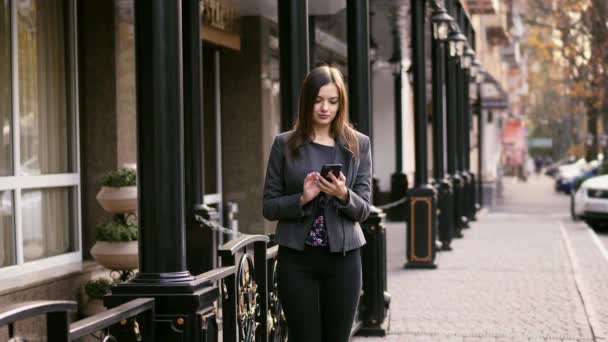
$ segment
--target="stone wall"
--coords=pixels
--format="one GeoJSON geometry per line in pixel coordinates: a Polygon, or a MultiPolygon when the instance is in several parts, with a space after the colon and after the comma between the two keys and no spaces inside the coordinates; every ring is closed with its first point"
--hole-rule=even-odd
{"type": "Polygon", "coordinates": [[[268,45],[271,23],[261,17],[243,17],[241,43],[241,51],[224,50],[221,55],[221,72],[223,187],[225,201],[236,201],[239,206],[239,227],[242,232],[263,234],[272,232],[274,224],[264,220],[262,216],[262,196],[266,164],[274,136],[279,130],[280,115],[276,109],[276,88],[271,76],[272,54],[268,45]]]}
{"type": "Polygon", "coordinates": [[[98,204],[95,197],[101,185],[101,178],[108,172],[116,168],[118,162],[117,157],[118,141],[116,101],[116,62],[113,56],[115,49],[115,16],[114,3],[107,1],[88,1],[80,3],[78,7],[79,85],[80,138],[82,205],[82,245],[84,258],[90,258],[89,250],[94,242],[93,229],[94,225],[111,217],[98,204]]]}

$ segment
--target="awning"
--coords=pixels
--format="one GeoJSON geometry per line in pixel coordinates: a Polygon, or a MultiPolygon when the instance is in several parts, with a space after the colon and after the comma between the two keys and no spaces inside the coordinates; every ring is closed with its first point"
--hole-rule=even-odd
{"type": "Polygon", "coordinates": [[[482,110],[508,110],[510,106],[510,102],[509,95],[502,87],[498,81],[489,73],[485,72],[484,75],[484,81],[482,85],[482,110]]]}

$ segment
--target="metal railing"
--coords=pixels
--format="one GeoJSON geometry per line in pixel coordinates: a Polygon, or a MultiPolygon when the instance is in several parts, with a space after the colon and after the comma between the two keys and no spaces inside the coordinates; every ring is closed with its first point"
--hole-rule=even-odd
{"type": "Polygon", "coordinates": [[[114,308],[70,324],[70,314],[77,311],[77,303],[72,301],[32,301],[11,305],[0,310],[0,327],[8,325],[9,339],[15,337],[14,330],[14,325],[19,321],[46,314],[47,328],[47,341],[60,342],[74,341],[80,338],[103,330],[102,337],[106,341],[115,341],[110,332],[110,327],[115,326],[115,329],[132,329],[132,335],[137,340],[153,341],[154,335],[154,299],[148,298],[139,298],[114,308]]]}
{"type": "MultiPolygon", "coordinates": [[[[278,251],[278,246],[268,246],[270,238],[264,235],[242,235],[223,245],[218,252],[221,258],[223,266],[204,273],[196,277],[196,283],[218,283],[221,292],[220,297],[222,312],[222,340],[227,342],[276,341],[286,341],[286,328],[285,319],[278,297],[276,269],[276,258],[278,251]]],[[[217,341],[213,337],[210,341],[217,341]]]]}
{"type": "MultiPolygon", "coordinates": [[[[222,266],[198,275],[190,285],[196,288],[201,287],[213,297],[197,311],[196,317],[188,316],[175,320],[178,325],[192,325],[199,327],[196,333],[183,335],[183,341],[199,341],[218,342],[220,332],[218,321],[221,315],[221,339],[225,342],[278,342],[287,340],[287,326],[279,298],[277,283],[277,264],[278,246],[274,244],[269,236],[243,234],[220,247],[218,251],[222,266]],[[197,322],[184,322],[193,319],[197,322]],[[220,316],[217,308],[221,308],[220,316]]],[[[14,322],[39,315],[47,315],[47,339],[53,342],[71,341],[101,332],[99,339],[105,342],[116,341],[153,341],[161,337],[155,335],[158,331],[158,324],[164,322],[162,317],[155,316],[155,298],[138,298],[103,312],[70,324],[70,313],[77,311],[77,303],[69,301],[38,301],[12,305],[0,310],[0,327],[8,325],[10,338],[14,337],[14,322]]],[[[368,335],[384,335],[387,329],[389,296],[386,290],[386,238],[382,212],[376,209],[368,220],[361,225],[368,242],[362,251],[364,277],[362,295],[352,332],[368,335]]]]}

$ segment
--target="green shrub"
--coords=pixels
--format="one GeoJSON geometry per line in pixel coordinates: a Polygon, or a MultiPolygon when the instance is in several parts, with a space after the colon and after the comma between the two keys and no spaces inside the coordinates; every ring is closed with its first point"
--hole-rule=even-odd
{"type": "Polygon", "coordinates": [[[84,289],[86,294],[91,298],[98,299],[102,299],[104,295],[110,293],[110,290],[113,283],[111,280],[104,278],[99,278],[95,280],[90,280],[85,284],[84,289]]]}
{"type": "Polygon", "coordinates": [[[138,232],[137,225],[133,224],[127,224],[120,222],[110,221],[105,223],[100,224],[95,227],[95,235],[97,241],[115,242],[119,242],[138,241],[138,232]]]}
{"type": "Polygon", "coordinates": [[[121,168],[117,170],[112,172],[111,172],[105,176],[102,180],[102,185],[109,187],[117,187],[136,186],[136,170],[129,168],[121,168]]]}

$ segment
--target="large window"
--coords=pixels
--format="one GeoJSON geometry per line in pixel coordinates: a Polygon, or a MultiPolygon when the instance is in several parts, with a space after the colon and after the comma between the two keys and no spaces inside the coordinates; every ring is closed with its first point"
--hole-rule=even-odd
{"type": "Polygon", "coordinates": [[[15,267],[26,270],[72,261],[80,260],[79,217],[78,206],[80,194],[80,183],[78,169],[75,91],[75,52],[73,0],[1,0],[0,5],[0,124],[2,128],[0,139],[0,277],[12,274],[15,267]]]}

